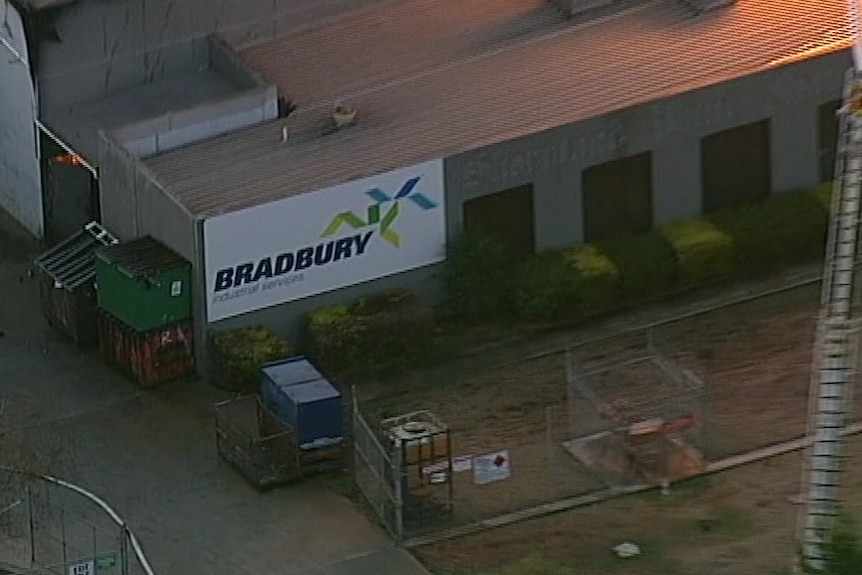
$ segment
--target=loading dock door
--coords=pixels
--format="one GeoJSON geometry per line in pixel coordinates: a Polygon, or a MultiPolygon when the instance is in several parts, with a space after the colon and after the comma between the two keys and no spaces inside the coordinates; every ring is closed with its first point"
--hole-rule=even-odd
{"type": "Polygon", "coordinates": [[[86,223],[99,219],[98,206],[98,190],[97,183],[88,169],[78,163],[75,158],[67,153],[43,135],[41,142],[43,155],[42,160],[42,185],[45,234],[45,240],[48,245],[53,245],[77,233],[86,223]]]}
{"type": "Polygon", "coordinates": [[[615,160],[588,168],[582,172],[582,186],[584,233],[586,242],[598,241],[616,235],[645,232],[651,228],[653,219],[652,190],[651,153],[648,152],[615,160]]]}
{"type": "Polygon", "coordinates": [[[706,136],[701,140],[702,186],[703,212],[708,212],[762,200],[770,194],[771,182],[770,124],[768,119],[706,136]]]}
{"type": "Polygon", "coordinates": [[[516,256],[525,256],[535,253],[535,241],[533,191],[532,184],[510,189],[467,201],[463,204],[464,230],[468,232],[480,232],[498,239],[516,256]]]}
{"type": "Polygon", "coordinates": [[[836,151],[839,123],[837,115],[837,111],[841,104],[841,100],[835,100],[821,105],[818,110],[819,140],[818,152],[820,164],[819,181],[824,182],[831,181],[834,177],[834,173],[836,157],[836,151]]]}

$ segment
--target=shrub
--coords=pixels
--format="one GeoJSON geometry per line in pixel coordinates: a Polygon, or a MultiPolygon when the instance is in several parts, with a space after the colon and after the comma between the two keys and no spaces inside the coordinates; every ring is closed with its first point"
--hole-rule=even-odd
{"type": "Polygon", "coordinates": [[[703,219],[694,219],[668,224],[661,227],[658,232],[673,246],[676,258],[679,283],[683,285],[696,285],[729,276],[733,270],[733,248],[732,239],[713,224],[703,219]]]}
{"type": "Polygon", "coordinates": [[[523,317],[531,319],[548,319],[572,317],[587,312],[605,308],[615,302],[619,295],[620,278],[618,269],[609,258],[592,245],[586,244],[563,250],[545,252],[525,263],[520,270],[515,300],[518,313],[523,317]]]}
{"type": "Polygon", "coordinates": [[[524,263],[519,271],[515,297],[516,312],[522,317],[532,319],[549,319],[575,315],[580,308],[578,285],[580,278],[576,269],[566,264],[563,253],[558,251],[549,251],[540,254],[524,263]]]}
{"type": "Polygon", "coordinates": [[[821,184],[820,184],[809,191],[821,204],[825,210],[827,214],[831,211],[831,201],[833,182],[826,182],[821,184]]]}
{"type": "Polygon", "coordinates": [[[444,274],[447,308],[463,319],[481,319],[496,314],[509,312],[512,307],[513,276],[517,267],[516,259],[511,256],[503,244],[488,236],[478,233],[466,233],[450,242],[444,274]]]}
{"type": "Polygon", "coordinates": [[[622,293],[626,298],[640,299],[664,293],[673,288],[677,279],[677,267],[674,249],[664,236],[654,231],[642,234],[616,237],[600,243],[598,248],[610,257],[620,271],[622,293]]]}
{"type": "Polygon", "coordinates": [[[357,361],[353,355],[360,346],[365,334],[365,327],[346,304],[334,304],[319,308],[310,314],[308,320],[308,334],[311,347],[311,355],[322,365],[329,369],[338,370],[357,361]]]}
{"type": "Polygon", "coordinates": [[[420,305],[412,293],[405,290],[398,290],[370,300],[359,300],[352,311],[359,319],[366,333],[358,349],[359,364],[363,365],[361,359],[365,358],[364,367],[367,372],[381,372],[396,371],[407,367],[414,363],[422,363],[435,353],[434,338],[436,330],[436,323],[430,310],[420,305]]]}
{"type": "Polygon", "coordinates": [[[619,300],[621,279],[619,270],[612,260],[600,251],[595,245],[585,244],[565,251],[564,258],[568,264],[576,268],[580,277],[580,290],[582,303],[586,312],[596,309],[605,308],[619,300]]]}
{"type": "Polygon", "coordinates": [[[808,261],[822,256],[827,229],[828,213],[822,200],[812,191],[774,195],[758,204],[721,211],[709,216],[709,220],[732,238],[734,259],[737,269],[744,274],[762,273],[790,264],[808,261]]]}
{"type": "Polygon", "coordinates": [[[407,290],[398,290],[359,299],[351,303],[326,306],[310,313],[308,327],[313,357],[328,370],[342,372],[348,371],[378,374],[402,369],[413,363],[426,361],[438,350],[435,344],[436,323],[430,311],[418,304],[414,295],[407,290]]]}
{"type": "Polygon", "coordinates": [[[829,540],[822,549],[826,559],[823,568],[819,569],[807,564],[803,566],[802,572],[806,575],[858,575],[862,564],[862,542],[851,517],[847,515],[842,515],[834,529],[829,540]]]}
{"type": "Polygon", "coordinates": [[[257,391],[260,381],[260,367],[269,362],[294,356],[295,352],[290,345],[275,332],[261,325],[213,333],[212,338],[216,367],[214,381],[221,388],[244,393],[252,393],[257,391]]]}

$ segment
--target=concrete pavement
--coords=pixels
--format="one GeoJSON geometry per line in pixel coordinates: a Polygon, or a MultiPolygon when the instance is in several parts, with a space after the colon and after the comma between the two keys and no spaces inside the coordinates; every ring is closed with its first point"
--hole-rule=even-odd
{"type": "Polygon", "coordinates": [[[409,553],[392,545],[384,533],[346,499],[311,481],[262,494],[253,490],[234,470],[222,462],[215,453],[212,403],[224,396],[203,382],[182,382],[144,393],[102,364],[93,352],[79,352],[46,325],[39,312],[36,282],[25,273],[38,248],[17,233],[4,215],[0,217],[0,328],[0,394],[7,402],[2,424],[4,429],[17,428],[20,436],[51,456],[34,461],[35,465],[93,491],[110,503],[134,529],[158,575],[197,575],[204,572],[230,575],[420,575],[427,573],[409,553]]]}

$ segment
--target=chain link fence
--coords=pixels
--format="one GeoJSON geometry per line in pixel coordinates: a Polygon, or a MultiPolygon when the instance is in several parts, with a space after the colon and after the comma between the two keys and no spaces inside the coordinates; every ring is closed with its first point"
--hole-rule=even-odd
{"type": "Polygon", "coordinates": [[[457,417],[447,421],[424,409],[421,400],[385,405],[373,398],[352,398],[356,481],[372,508],[396,540],[405,540],[526,512],[525,510],[611,488],[670,482],[702,472],[709,452],[707,411],[697,364],[651,335],[637,334],[598,354],[575,352],[549,359],[546,365],[519,368],[506,376],[527,386],[536,380],[530,369],[540,370],[544,389],[557,389],[558,403],[488,396],[500,409],[483,409],[484,417],[471,417],[458,404],[426,406],[457,417]],[[395,430],[403,431],[405,421],[425,432],[400,442],[393,439],[395,430]],[[393,417],[392,409],[402,405],[406,412],[393,417]]]}
{"type": "Polygon", "coordinates": [[[23,572],[50,575],[153,575],[139,544],[124,522],[100,502],[89,497],[76,487],[54,479],[34,479],[10,483],[16,488],[4,490],[5,499],[0,506],[0,554],[23,572]]]}
{"type": "Polygon", "coordinates": [[[379,520],[397,542],[404,537],[403,505],[398,458],[399,454],[385,447],[378,427],[369,423],[361,411],[359,402],[354,390],[351,415],[355,482],[379,520]]]}
{"type": "Polygon", "coordinates": [[[567,385],[566,420],[561,439],[564,448],[611,489],[640,484],[664,484],[700,473],[705,470],[704,450],[705,412],[702,400],[704,385],[692,370],[684,367],[680,359],[656,342],[652,332],[647,332],[642,346],[632,348],[599,365],[584,365],[572,351],[566,354],[567,385]]]}

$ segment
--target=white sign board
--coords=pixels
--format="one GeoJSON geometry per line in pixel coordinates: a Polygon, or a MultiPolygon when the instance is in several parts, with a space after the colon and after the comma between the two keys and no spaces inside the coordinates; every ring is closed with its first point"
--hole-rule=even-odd
{"type": "Polygon", "coordinates": [[[211,322],[439,262],[445,259],[445,218],[443,161],[437,160],[411,167],[211,218],[204,222],[204,239],[208,317],[211,322]]]}
{"type": "Polygon", "coordinates": [[[69,565],[68,574],[71,575],[95,575],[95,565],[93,561],[85,561],[69,565]]]}
{"type": "MultiPolygon", "coordinates": [[[[469,471],[472,467],[473,455],[465,455],[461,456],[452,457],[451,464],[452,472],[460,472],[469,471]]],[[[450,465],[448,461],[438,463],[428,466],[422,468],[422,472],[427,475],[443,471],[448,471],[450,465]]]]}
{"type": "Polygon", "coordinates": [[[474,484],[486,484],[507,479],[511,477],[511,466],[509,450],[502,450],[498,452],[477,456],[473,460],[474,484]]]}

